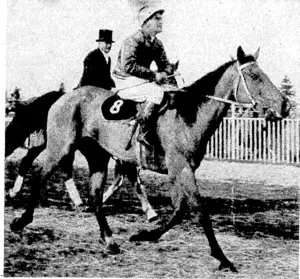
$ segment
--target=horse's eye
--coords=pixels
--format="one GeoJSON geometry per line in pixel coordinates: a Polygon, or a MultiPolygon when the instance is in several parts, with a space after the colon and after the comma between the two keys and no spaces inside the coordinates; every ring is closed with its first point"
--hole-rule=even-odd
{"type": "Polygon", "coordinates": [[[259,75],[258,75],[254,73],[250,72],[249,74],[248,72],[248,76],[249,76],[254,80],[260,81],[261,83],[262,80],[259,75]]]}

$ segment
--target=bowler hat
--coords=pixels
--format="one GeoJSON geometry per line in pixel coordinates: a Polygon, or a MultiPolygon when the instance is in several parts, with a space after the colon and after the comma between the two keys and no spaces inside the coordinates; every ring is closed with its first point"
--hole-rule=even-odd
{"type": "Polygon", "coordinates": [[[99,32],[99,37],[96,41],[96,42],[105,41],[103,42],[113,43],[114,41],[112,39],[112,31],[110,30],[104,29],[100,29],[99,32]]]}
{"type": "Polygon", "coordinates": [[[149,19],[157,13],[162,14],[164,13],[164,10],[156,7],[146,6],[145,6],[139,10],[138,19],[141,26],[149,19]]]}

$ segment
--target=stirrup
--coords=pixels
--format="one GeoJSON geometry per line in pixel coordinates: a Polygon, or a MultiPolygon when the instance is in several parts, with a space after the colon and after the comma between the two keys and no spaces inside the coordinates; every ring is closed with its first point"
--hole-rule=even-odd
{"type": "Polygon", "coordinates": [[[152,145],[146,140],[146,136],[148,132],[144,133],[139,133],[139,135],[137,137],[137,141],[141,143],[142,144],[143,144],[148,147],[152,147],[152,145]]]}

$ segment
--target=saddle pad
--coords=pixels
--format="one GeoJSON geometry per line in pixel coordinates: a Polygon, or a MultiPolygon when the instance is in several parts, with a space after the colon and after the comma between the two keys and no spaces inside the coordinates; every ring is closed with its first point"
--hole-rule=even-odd
{"type": "Polygon", "coordinates": [[[106,120],[121,120],[128,119],[134,117],[137,113],[137,105],[135,101],[122,99],[116,94],[115,94],[104,101],[101,108],[102,112],[103,115],[106,120]]]}

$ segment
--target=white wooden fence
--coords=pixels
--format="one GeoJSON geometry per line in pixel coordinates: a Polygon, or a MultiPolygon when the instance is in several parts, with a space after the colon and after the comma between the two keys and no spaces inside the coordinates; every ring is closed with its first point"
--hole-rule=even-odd
{"type": "Polygon", "coordinates": [[[270,163],[300,164],[300,119],[287,119],[276,122],[267,122],[261,118],[224,118],[224,119],[220,126],[216,131],[207,146],[206,157],[208,159],[261,162],[270,163]]]}

